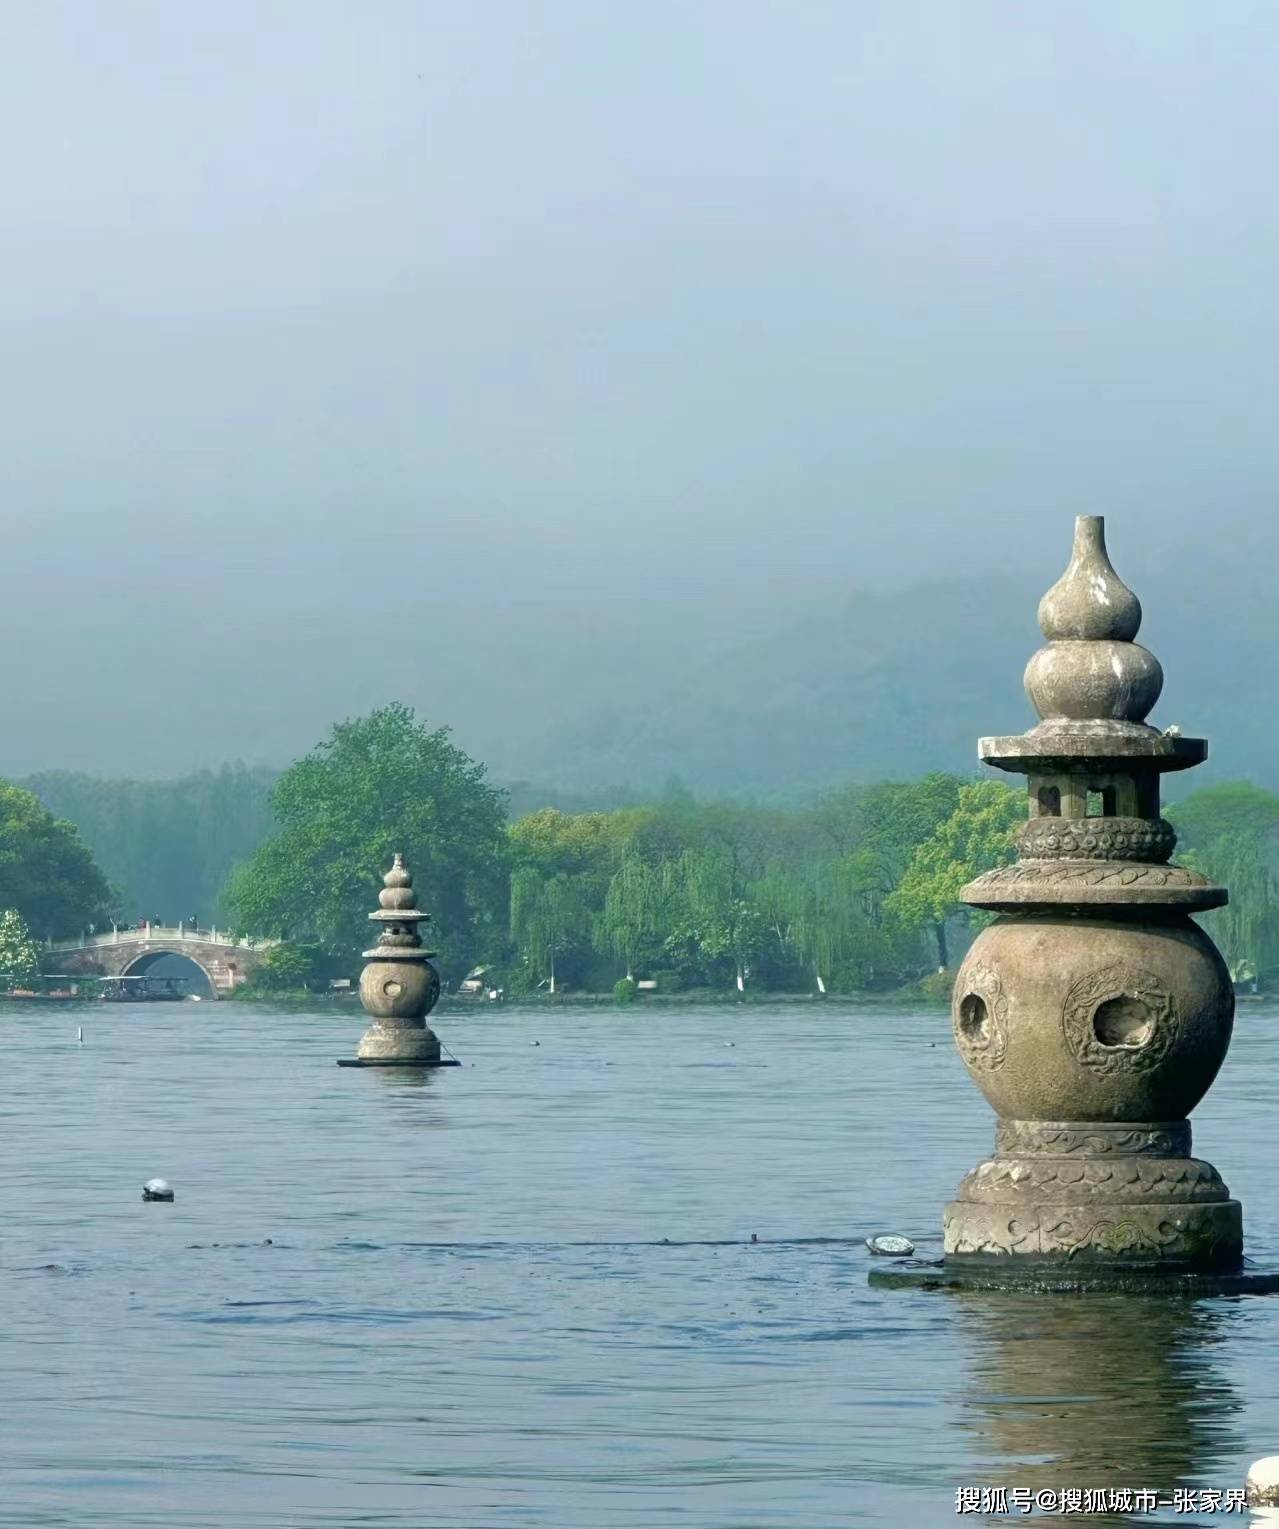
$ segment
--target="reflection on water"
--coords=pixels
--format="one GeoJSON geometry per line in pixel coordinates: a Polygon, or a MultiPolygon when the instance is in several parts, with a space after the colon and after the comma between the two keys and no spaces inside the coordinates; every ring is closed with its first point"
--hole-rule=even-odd
{"type": "MultiPolygon", "coordinates": [[[[1238,1486],[1239,1481],[1221,1481],[1220,1464],[1246,1447],[1238,1431],[1239,1395],[1227,1372],[1223,1349],[1238,1302],[1174,1300],[1119,1296],[1050,1298],[973,1292],[958,1295],[954,1316],[966,1339],[970,1356],[964,1387],[963,1419],[984,1459],[991,1485],[1028,1488],[1151,1488],[1170,1498],[1174,1487],[1238,1486]]],[[[1041,1515],[1036,1522],[1057,1523],[1051,1515],[1041,1515]]],[[[1079,1523],[1072,1514],[1061,1523],[1079,1523]]]]}
{"type": "MultiPolygon", "coordinates": [[[[1252,1458],[1279,1450],[1279,1299],[1192,1303],[870,1290],[863,1237],[891,1230],[937,1252],[941,1205],[990,1143],[991,1119],[950,1048],[945,1014],[843,1013],[836,1005],[673,1011],[439,1011],[437,1028],[465,1066],[430,1072],[337,1068],[365,1028],[358,1011],[264,1013],[230,1003],[5,1012],[0,1267],[8,1298],[0,1342],[0,1525],[127,1529],[650,1529],[825,1529],[951,1526],[959,1485],[1237,1486],[1252,1458]],[[174,1204],[143,1204],[140,1185],[156,1174],[175,1184],[174,1204]]],[[[1200,1144],[1244,1200],[1251,1251],[1279,1253],[1279,1184],[1271,1145],[1279,1095],[1279,1040],[1249,1013],[1219,1085],[1197,1119],[1200,1144]]]]}

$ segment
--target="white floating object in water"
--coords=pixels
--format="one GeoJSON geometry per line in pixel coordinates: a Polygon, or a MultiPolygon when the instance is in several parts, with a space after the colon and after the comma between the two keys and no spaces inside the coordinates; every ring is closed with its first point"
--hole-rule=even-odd
{"type": "Polygon", "coordinates": [[[1260,1507],[1279,1507],[1279,1455],[1261,1458],[1249,1468],[1246,1481],[1246,1501],[1249,1506],[1260,1507]]]}
{"type": "Polygon", "coordinates": [[[154,1178],[147,1181],[143,1187],[142,1196],[143,1200],[166,1201],[173,1201],[175,1197],[173,1188],[168,1181],[162,1178],[154,1178]]]}
{"type": "Polygon", "coordinates": [[[83,1044],[83,1030],[82,1026],[77,1028],[77,1040],[78,1044],[83,1044]]]}
{"type": "Polygon", "coordinates": [[[889,1234],[876,1236],[866,1239],[866,1245],[872,1254],[899,1257],[909,1256],[915,1252],[914,1244],[904,1236],[889,1234]]]}

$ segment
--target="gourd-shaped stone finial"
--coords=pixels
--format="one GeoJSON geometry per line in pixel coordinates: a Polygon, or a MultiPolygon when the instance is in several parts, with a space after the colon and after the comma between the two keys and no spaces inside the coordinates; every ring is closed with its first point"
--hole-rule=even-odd
{"type": "Polygon", "coordinates": [[[1078,516],[1072,558],[1066,572],[1041,600],[1038,619],[1049,644],[1032,656],[1025,675],[1026,691],[1045,725],[1067,727],[1072,723],[1115,723],[1141,726],[1160,695],[1163,681],[1161,665],[1147,649],[1133,642],[1141,621],[1141,604],[1112,568],[1106,548],[1103,516],[1078,516]]]}
{"type": "Polygon", "coordinates": [[[404,866],[402,853],[395,853],[391,868],[383,878],[384,888],[379,894],[380,909],[399,912],[410,911],[416,913],[411,872],[404,866]]]}
{"type": "Polygon", "coordinates": [[[1038,620],[1044,635],[1049,641],[1071,640],[1131,642],[1139,630],[1142,614],[1139,598],[1121,581],[1110,561],[1106,547],[1104,516],[1079,516],[1076,521],[1072,559],[1066,571],[1039,603],[1038,620]]]}

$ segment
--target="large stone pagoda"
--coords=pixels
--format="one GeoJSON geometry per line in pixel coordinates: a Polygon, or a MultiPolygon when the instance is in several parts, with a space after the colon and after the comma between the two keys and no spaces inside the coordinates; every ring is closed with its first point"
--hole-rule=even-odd
{"type": "Polygon", "coordinates": [[[418,926],[430,922],[430,915],[417,907],[411,874],[397,852],[379,895],[379,907],[368,916],[378,927],[377,945],[363,953],[366,962],[360,977],[360,999],[372,1022],[359,1043],[356,1058],[340,1065],[379,1066],[432,1066],[451,1065],[441,1060],[441,1043],[425,1020],[440,996],[440,978],[431,960],[434,953],[423,946],[418,926]]]}
{"type": "Polygon", "coordinates": [[[1225,904],[1228,893],[1197,872],[1171,863],[1175,831],[1160,815],[1160,777],[1202,763],[1207,743],[1146,722],[1162,688],[1162,667],[1135,641],[1142,607],[1110,566],[1101,517],[1080,517],[1069,569],[1041,602],[1038,618],[1047,642],[1029,661],[1024,684],[1041,720],[1023,736],[982,738],[978,751],[985,764],[1029,776],[1029,820],[1020,833],[1018,862],[980,876],[960,894],[967,904],[999,915],[976,938],[957,976],[953,996],[954,1035],[962,1060],[998,1117],[994,1155],[966,1175],[944,1217],[945,1268],[958,1274],[1039,1277],[1069,1270],[1071,1281],[1106,1283],[1240,1270],[1242,1255],[1241,1209],[1212,1165],[1191,1156],[1190,1112],[1208,1090],[1228,1051],[1234,1011],[1233,987],[1225,963],[1191,915],[1225,904]]]}

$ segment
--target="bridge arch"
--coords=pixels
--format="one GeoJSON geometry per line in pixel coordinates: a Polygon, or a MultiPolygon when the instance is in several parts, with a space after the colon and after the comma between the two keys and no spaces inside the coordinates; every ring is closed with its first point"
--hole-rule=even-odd
{"type": "MultiPolygon", "coordinates": [[[[206,989],[200,997],[213,998],[218,997],[218,985],[213,971],[189,951],[169,948],[160,948],[143,952],[127,962],[120,971],[119,976],[140,976],[152,974],[158,965],[185,967],[190,971],[198,973],[206,989]]],[[[155,975],[178,977],[185,974],[180,970],[174,971],[166,970],[155,975]]]]}
{"type": "Polygon", "coordinates": [[[112,976],[141,975],[164,957],[179,957],[190,962],[193,969],[209,981],[212,998],[230,997],[251,978],[278,940],[221,935],[215,930],[203,931],[147,925],[140,929],[114,929],[108,933],[48,944],[48,961],[56,962],[58,969],[72,975],[112,976]]]}

